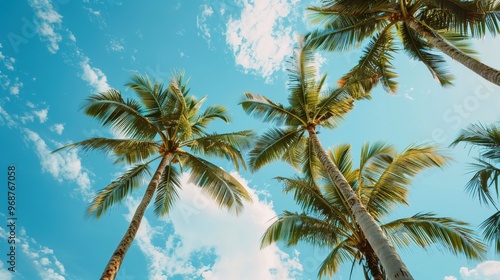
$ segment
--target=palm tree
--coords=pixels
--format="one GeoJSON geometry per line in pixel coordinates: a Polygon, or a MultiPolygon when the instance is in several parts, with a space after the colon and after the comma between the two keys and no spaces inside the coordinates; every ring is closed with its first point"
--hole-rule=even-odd
{"type": "Polygon", "coordinates": [[[408,270],[377,224],[367,211],[342,174],[323,148],[317,134],[318,127],[334,128],[353,107],[353,100],[346,88],[322,90],[327,76],[318,77],[314,63],[314,54],[306,48],[297,48],[289,69],[289,106],[276,103],[261,95],[250,93],[245,93],[241,104],[246,113],[262,119],[266,122],[273,122],[277,127],[272,127],[255,141],[254,147],[250,152],[249,166],[254,172],[272,161],[283,160],[298,168],[301,166],[302,170],[312,178],[318,177],[317,170],[324,169],[342,194],[361,229],[387,271],[395,279],[413,279],[408,270]]]}
{"type": "Polygon", "coordinates": [[[500,168],[500,124],[488,125],[476,124],[472,124],[461,132],[457,139],[450,145],[455,146],[461,142],[479,148],[479,158],[476,159],[476,163],[472,164],[474,174],[471,179],[466,185],[466,189],[473,197],[477,197],[481,203],[493,206],[496,212],[480,224],[483,234],[484,239],[495,246],[496,252],[500,253],[500,214],[498,198],[500,194],[499,190],[500,168]],[[495,192],[497,200],[494,199],[495,192]]]}
{"type": "Polygon", "coordinates": [[[353,0],[322,0],[322,7],[308,7],[311,14],[311,22],[319,27],[308,35],[308,47],[332,51],[345,51],[359,46],[363,42],[368,41],[357,66],[353,67],[339,82],[340,86],[352,79],[363,77],[378,77],[387,91],[395,93],[398,84],[393,80],[396,76],[391,61],[398,48],[394,41],[396,34],[400,39],[404,50],[413,59],[421,61],[427,67],[434,77],[443,86],[451,85],[452,76],[445,67],[445,61],[442,56],[432,52],[434,47],[452,59],[460,63],[492,83],[500,86],[500,71],[490,67],[473,58],[474,53],[465,40],[469,38],[481,38],[488,32],[494,36],[500,32],[500,2],[496,0],[446,0],[442,1],[426,0],[379,0],[375,1],[353,0]]]}
{"type": "Polygon", "coordinates": [[[119,203],[144,183],[151,175],[151,165],[157,163],[155,171],[137,208],[126,232],[102,274],[101,279],[114,279],[128,250],[134,239],[146,209],[155,194],[154,211],[155,215],[167,215],[178,199],[178,192],[182,187],[180,180],[180,171],[190,170],[189,180],[201,187],[220,206],[238,212],[243,208],[242,199],[250,200],[250,196],[243,185],[221,168],[199,156],[211,156],[230,160],[238,169],[240,165],[246,167],[240,149],[249,148],[251,131],[243,131],[220,134],[207,132],[206,128],[213,121],[218,119],[230,122],[224,107],[213,105],[201,112],[200,108],[206,97],[199,100],[190,94],[181,72],[173,76],[168,87],[139,75],[134,76],[127,85],[137,96],[140,100],[130,99],[124,100],[120,92],[113,89],[90,96],[83,108],[86,114],[100,121],[102,127],[109,127],[123,136],[123,139],[105,138],[93,138],[65,146],[59,149],[80,148],[84,151],[96,150],[116,156],[116,163],[124,163],[132,167],[97,193],[87,210],[87,214],[98,218],[113,205],[119,203]],[[185,169],[179,170],[178,166],[185,169]]]}
{"type": "MultiPolygon", "coordinates": [[[[434,167],[443,167],[449,159],[432,146],[411,146],[398,154],[395,148],[380,142],[371,145],[365,144],[361,150],[359,167],[355,169],[351,154],[351,145],[340,145],[328,154],[344,175],[367,210],[380,226],[393,245],[400,247],[414,245],[427,249],[431,244],[456,254],[462,254],[469,258],[482,258],[486,253],[485,247],[475,236],[473,231],[467,228],[468,224],[452,218],[438,217],[432,213],[418,213],[412,216],[388,222],[383,221],[398,205],[408,205],[408,189],[414,177],[424,170],[434,167]]],[[[302,209],[303,213],[294,213],[287,211],[268,228],[262,238],[262,247],[281,240],[288,246],[295,246],[300,240],[319,246],[328,248],[330,252],[319,268],[318,277],[331,276],[338,271],[341,263],[352,261],[353,266],[357,263],[363,264],[363,269],[366,279],[384,280],[387,276],[384,267],[355,221],[347,202],[324,174],[323,185],[319,186],[312,181],[300,178],[278,178],[285,186],[284,192],[288,193],[292,192],[296,201],[302,209]]]]}

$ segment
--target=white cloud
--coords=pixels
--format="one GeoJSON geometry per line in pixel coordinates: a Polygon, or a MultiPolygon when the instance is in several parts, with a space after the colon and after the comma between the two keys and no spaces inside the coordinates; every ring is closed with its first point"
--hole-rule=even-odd
{"type": "Polygon", "coordinates": [[[103,92],[109,89],[110,89],[110,87],[107,82],[107,78],[105,74],[98,68],[92,67],[90,64],[90,60],[88,57],[84,57],[83,61],[80,64],[81,67],[83,71],[81,78],[89,84],[95,91],[99,92],[103,92]]]}
{"type": "Polygon", "coordinates": [[[85,201],[90,202],[94,194],[91,189],[89,176],[87,172],[83,171],[81,164],[80,158],[78,157],[76,149],[54,153],[49,148],[44,140],[36,133],[28,129],[24,129],[28,140],[34,144],[33,146],[40,160],[42,171],[50,173],[54,178],[60,182],[67,180],[74,181],[78,186],[77,192],[80,194],[85,201]]]}
{"type": "Polygon", "coordinates": [[[62,135],[64,128],[64,124],[55,124],[51,126],[50,127],[49,129],[54,132],[58,134],[58,135],[62,135]]]}
{"type": "Polygon", "coordinates": [[[48,119],[48,109],[40,109],[42,110],[34,111],[33,110],[33,114],[38,117],[38,118],[41,124],[47,121],[48,119]]]}
{"type": "MultiPolygon", "coordinates": [[[[164,279],[176,275],[182,275],[187,278],[224,279],[296,279],[302,271],[302,266],[299,262],[297,255],[290,256],[273,245],[260,250],[260,238],[265,230],[270,225],[269,220],[277,215],[271,204],[260,201],[253,190],[248,189],[253,199],[253,203],[245,203],[245,210],[238,216],[220,208],[212,201],[202,193],[200,189],[187,181],[188,176],[184,174],[181,180],[184,189],[179,192],[180,199],[167,218],[167,223],[157,227],[151,226],[147,219],[144,219],[136,238],[137,244],[148,259],[150,272],[149,279],[164,279]],[[173,232],[165,243],[159,245],[153,243],[155,235],[164,236],[165,227],[173,227],[173,232]],[[214,261],[199,264],[200,259],[204,256],[209,256],[214,261]],[[196,269],[191,261],[197,260],[196,269]]],[[[126,216],[129,221],[137,203],[127,202],[130,213],[126,216]]],[[[246,186],[248,184],[237,174],[233,174],[246,186]]]]}
{"type": "MultiPolygon", "coordinates": [[[[500,261],[489,260],[478,264],[475,268],[471,269],[465,267],[461,267],[459,273],[460,271],[460,280],[496,280],[500,279],[500,261]]],[[[446,276],[443,280],[459,280],[454,276],[446,276]]]]}
{"type": "Polygon", "coordinates": [[[212,16],[214,12],[212,8],[205,4],[200,7],[203,9],[201,16],[197,16],[197,26],[199,30],[200,30],[202,34],[201,35],[208,43],[210,45],[211,34],[210,31],[211,31],[207,23],[206,22],[208,18],[212,16]]]}
{"type": "Polygon", "coordinates": [[[14,275],[14,273],[13,273],[7,269],[4,265],[2,260],[0,260],[0,279],[5,280],[12,280],[14,275]]]}
{"type": "Polygon", "coordinates": [[[18,81],[18,78],[16,78],[16,82],[10,87],[10,94],[14,95],[18,95],[20,91],[20,88],[23,87],[23,83],[18,81]]]}
{"type": "Polygon", "coordinates": [[[273,73],[283,68],[283,63],[292,53],[293,46],[296,41],[293,34],[292,27],[285,27],[285,22],[294,22],[298,17],[292,13],[294,7],[298,0],[280,0],[276,1],[260,0],[251,1],[249,0],[243,0],[243,8],[239,20],[231,17],[227,23],[226,42],[231,48],[235,58],[236,64],[242,66],[245,70],[254,72],[270,81],[273,73]]]}
{"type": "Polygon", "coordinates": [[[123,52],[125,49],[123,45],[124,44],[124,40],[123,39],[119,40],[117,39],[113,39],[109,42],[109,46],[108,49],[110,49],[112,51],[119,52],[123,52]]]}
{"type": "Polygon", "coordinates": [[[35,106],[32,102],[28,101],[26,104],[28,107],[33,109],[34,107],[35,109],[35,106]]]}
{"type": "Polygon", "coordinates": [[[8,127],[12,127],[17,125],[17,124],[7,112],[0,106],[0,126],[7,125],[8,127]]]}
{"type": "Polygon", "coordinates": [[[33,9],[36,16],[36,30],[43,42],[44,41],[48,41],[48,50],[52,53],[56,53],[59,48],[59,43],[62,39],[61,35],[55,31],[61,28],[62,16],[55,10],[53,6],[49,0],[30,0],[29,3],[33,9]]]}
{"type": "Polygon", "coordinates": [[[55,255],[52,249],[41,245],[33,238],[29,237],[24,229],[21,229],[19,237],[20,242],[23,253],[31,260],[41,279],[52,280],[64,280],[65,270],[63,265],[59,261],[55,255]]]}
{"type": "Polygon", "coordinates": [[[74,34],[70,31],[69,30],[69,35],[68,35],[70,40],[74,42],[76,42],[76,38],[74,34]]]}

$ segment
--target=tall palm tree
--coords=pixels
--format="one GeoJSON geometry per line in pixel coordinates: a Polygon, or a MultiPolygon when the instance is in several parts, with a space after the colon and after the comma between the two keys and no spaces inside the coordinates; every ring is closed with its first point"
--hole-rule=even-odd
{"type": "Polygon", "coordinates": [[[443,57],[433,52],[434,47],[452,59],[457,61],[487,80],[500,86],[500,71],[482,63],[473,57],[474,53],[465,40],[469,38],[481,38],[488,32],[494,36],[500,32],[500,2],[496,0],[446,0],[442,1],[426,0],[379,0],[375,1],[353,0],[323,0],[321,7],[309,7],[312,23],[318,27],[308,35],[308,46],[330,51],[343,51],[358,47],[364,42],[367,42],[358,64],[353,68],[338,82],[342,85],[352,79],[363,77],[378,77],[388,92],[397,91],[397,83],[393,80],[396,76],[391,61],[398,48],[394,40],[397,34],[406,53],[413,59],[421,61],[441,85],[446,86],[451,84],[452,75],[447,71],[443,57]]]}
{"type": "Polygon", "coordinates": [[[135,75],[127,85],[137,96],[139,100],[125,99],[119,91],[112,89],[102,93],[94,94],[88,98],[83,108],[86,114],[100,121],[102,127],[109,127],[123,136],[123,139],[105,138],[93,138],[65,146],[57,150],[79,148],[85,151],[96,150],[116,156],[116,163],[124,163],[132,167],[107,186],[99,191],[87,209],[87,214],[98,218],[113,205],[119,203],[142,185],[145,180],[151,178],[149,183],[126,232],[103,272],[101,279],[114,279],[128,250],[134,239],[146,209],[155,194],[154,211],[155,215],[166,215],[178,199],[178,192],[182,187],[180,180],[181,170],[176,166],[189,170],[190,174],[189,180],[198,185],[222,207],[238,212],[243,208],[242,200],[250,200],[250,196],[243,185],[221,168],[200,156],[209,156],[228,159],[238,168],[245,165],[240,149],[249,148],[252,131],[243,131],[220,134],[207,132],[207,126],[214,120],[230,121],[224,107],[213,105],[201,112],[200,108],[206,99],[197,100],[189,91],[181,73],[173,75],[167,87],[146,77],[135,75]],[[150,177],[152,164],[156,164],[154,175],[150,177]]]}
{"type": "MultiPolygon", "coordinates": [[[[400,247],[414,245],[426,249],[433,244],[454,254],[462,254],[469,258],[482,258],[486,254],[485,246],[478,240],[473,231],[467,228],[468,224],[452,218],[438,217],[432,213],[418,213],[412,216],[387,222],[384,221],[394,208],[400,205],[408,205],[408,188],[415,176],[425,169],[444,166],[449,159],[432,146],[411,146],[398,154],[395,148],[384,143],[378,142],[372,145],[365,144],[361,150],[359,167],[355,169],[351,154],[351,145],[341,145],[329,151],[329,155],[344,175],[367,210],[380,226],[393,245],[400,247]]],[[[385,270],[364,234],[357,225],[346,201],[328,179],[324,177],[320,186],[311,181],[300,178],[278,178],[285,186],[285,193],[292,192],[296,201],[302,209],[303,213],[294,213],[286,211],[265,232],[262,239],[262,247],[281,240],[290,247],[301,241],[328,248],[330,252],[319,268],[318,277],[331,276],[339,270],[339,265],[345,262],[362,263],[366,279],[386,280],[385,270]]]]}
{"type": "Polygon", "coordinates": [[[472,124],[461,132],[457,139],[450,145],[455,146],[462,142],[473,146],[479,149],[479,156],[476,160],[476,163],[472,164],[474,174],[471,179],[466,185],[466,189],[473,197],[477,197],[481,203],[493,206],[496,212],[480,224],[485,240],[495,246],[496,252],[500,253],[500,213],[498,197],[500,194],[499,188],[500,172],[500,124],[487,125],[477,124],[472,124]]]}
{"type": "Polygon", "coordinates": [[[245,93],[241,104],[246,113],[276,125],[259,137],[255,142],[254,147],[250,152],[249,166],[254,171],[273,161],[282,160],[302,169],[306,174],[310,174],[313,179],[318,176],[317,170],[324,169],[342,194],[361,229],[386,269],[393,279],[413,279],[405,265],[380,228],[367,211],[347,181],[322,146],[317,134],[318,127],[334,128],[353,107],[353,100],[346,88],[323,90],[326,76],[318,77],[314,61],[314,54],[306,48],[297,48],[289,69],[289,106],[276,103],[261,95],[250,93],[245,93]]]}

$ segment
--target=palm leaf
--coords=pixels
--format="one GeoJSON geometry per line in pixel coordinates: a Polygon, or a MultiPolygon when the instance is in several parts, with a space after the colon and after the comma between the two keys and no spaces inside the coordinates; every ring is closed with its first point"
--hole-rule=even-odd
{"type": "Polygon", "coordinates": [[[98,150],[104,153],[110,153],[118,157],[115,162],[126,162],[127,164],[131,164],[145,160],[157,152],[158,146],[156,142],[144,140],[123,139],[95,138],[91,138],[86,140],[70,144],[59,148],[53,151],[53,153],[58,152],[64,149],[80,148],[84,152],[98,150]]]}
{"type": "MultiPolygon", "coordinates": [[[[392,70],[393,68],[391,60],[394,59],[393,55],[397,50],[393,44],[394,37],[391,30],[392,23],[379,33],[375,35],[365,47],[363,54],[360,58],[358,64],[347,73],[337,82],[341,87],[349,83],[350,80],[358,81],[361,80],[365,80],[368,78],[374,78],[375,81],[380,80],[385,89],[390,93],[395,93],[397,90],[397,84],[393,79],[397,77],[397,74],[392,70]]],[[[376,83],[369,83],[364,90],[365,92],[369,92],[376,83]]]]}
{"type": "Polygon", "coordinates": [[[349,246],[350,240],[346,239],[333,248],[329,254],[325,258],[321,264],[319,268],[318,274],[318,279],[322,279],[324,277],[331,277],[340,270],[340,264],[349,261],[355,261],[354,256],[356,256],[356,250],[355,250],[349,246]]]}
{"type": "Polygon", "coordinates": [[[226,112],[228,111],[225,107],[216,105],[212,105],[207,108],[201,115],[197,115],[197,118],[192,125],[192,129],[195,134],[199,135],[206,134],[205,130],[212,120],[220,119],[229,124],[230,119],[226,112]]]}
{"type": "Polygon", "coordinates": [[[263,166],[271,162],[281,159],[291,159],[288,157],[283,158],[283,154],[287,154],[288,149],[301,139],[301,129],[289,128],[285,129],[277,128],[271,128],[254,142],[254,148],[249,153],[249,165],[252,171],[255,171],[259,169],[263,166]]]}
{"type": "Polygon", "coordinates": [[[425,249],[431,245],[438,246],[447,250],[456,255],[463,254],[469,259],[483,259],[486,255],[487,250],[483,243],[480,242],[473,230],[469,229],[469,224],[452,218],[444,217],[437,217],[432,213],[419,213],[411,217],[396,220],[382,226],[387,236],[395,245],[400,246],[408,245],[412,243],[425,249]]]}
{"type": "Polygon", "coordinates": [[[179,198],[178,190],[182,188],[180,180],[180,174],[178,170],[171,163],[166,166],[161,176],[160,181],[156,190],[156,196],[154,204],[154,211],[156,215],[161,216],[167,215],[170,211],[176,202],[179,198]]]}
{"type": "Polygon", "coordinates": [[[424,40],[421,36],[411,29],[405,24],[398,24],[398,33],[401,38],[404,49],[411,58],[421,61],[428,69],[436,80],[443,86],[452,85],[452,81],[453,77],[449,71],[445,67],[446,63],[442,56],[435,54],[431,52],[432,46],[424,40]]]}
{"type": "Polygon", "coordinates": [[[238,170],[241,163],[244,168],[246,168],[245,162],[241,153],[242,151],[250,148],[252,139],[254,135],[252,131],[248,130],[222,134],[211,134],[196,138],[186,142],[180,146],[187,146],[195,153],[210,156],[215,156],[221,158],[225,158],[231,161],[238,170]]]}
{"type": "Polygon", "coordinates": [[[244,100],[240,102],[243,109],[248,115],[261,119],[265,122],[272,122],[276,124],[274,125],[279,125],[287,123],[293,123],[305,125],[305,124],[298,115],[295,115],[294,112],[280,104],[274,102],[261,95],[246,92],[244,95],[244,100]]]}
{"type": "Polygon", "coordinates": [[[186,167],[191,168],[189,182],[193,183],[200,187],[217,203],[219,207],[225,207],[230,210],[234,210],[237,214],[242,211],[243,205],[242,198],[251,202],[251,198],[245,187],[237,180],[221,168],[203,159],[183,151],[182,156],[186,158],[184,162],[186,167]]]}
{"type": "Polygon", "coordinates": [[[89,206],[86,211],[88,216],[95,216],[97,219],[113,205],[120,202],[125,198],[132,193],[132,191],[145,182],[146,178],[151,176],[151,172],[149,166],[150,163],[156,159],[151,160],[151,161],[141,164],[136,165],[123,174],[110,184],[98,192],[89,206]]]}
{"type": "Polygon", "coordinates": [[[500,211],[498,211],[495,213],[483,222],[480,225],[480,227],[483,231],[483,235],[486,242],[491,243],[493,244],[497,253],[500,253],[500,211]]]}
{"type": "Polygon", "coordinates": [[[322,126],[326,128],[333,128],[337,127],[340,122],[349,111],[353,109],[354,105],[354,100],[349,93],[344,89],[340,88],[328,91],[321,95],[320,100],[317,106],[314,119],[317,124],[322,126]]]}
{"type": "Polygon", "coordinates": [[[301,214],[284,211],[283,217],[281,217],[270,226],[266,230],[261,239],[261,248],[265,247],[275,242],[281,241],[285,242],[289,247],[295,245],[300,241],[304,241],[318,246],[331,245],[335,243],[337,237],[333,227],[328,223],[320,219],[315,218],[303,213],[301,214]]]}
{"type": "Polygon", "coordinates": [[[160,131],[156,128],[152,122],[142,115],[143,111],[139,103],[134,100],[123,100],[120,92],[111,89],[106,92],[91,95],[87,100],[87,101],[83,108],[86,114],[99,120],[103,126],[109,126],[124,135],[133,138],[137,138],[147,140],[152,140],[160,131]]]}
{"type": "Polygon", "coordinates": [[[418,145],[409,147],[399,155],[395,156],[390,164],[379,177],[373,188],[369,190],[369,199],[365,205],[374,218],[387,214],[394,205],[400,203],[407,204],[407,187],[412,183],[412,179],[420,172],[426,169],[434,167],[444,167],[451,158],[443,155],[441,151],[434,146],[418,145]]]}

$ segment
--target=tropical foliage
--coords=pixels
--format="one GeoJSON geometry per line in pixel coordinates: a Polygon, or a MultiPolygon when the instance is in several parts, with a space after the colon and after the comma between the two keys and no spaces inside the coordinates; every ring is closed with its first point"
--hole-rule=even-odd
{"type": "Polygon", "coordinates": [[[317,129],[321,127],[328,128],[335,128],[347,113],[352,109],[354,101],[349,90],[357,86],[329,89],[324,89],[326,75],[319,77],[315,66],[314,55],[311,51],[305,48],[297,48],[289,66],[289,88],[288,105],[283,105],[272,101],[264,96],[252,93],[246,93],[241,105],[248,114],[275,124],[255,141],[254,147],[250,152],[249,166],[254,171],[274,161],[282,160],[301,170],[313,181],[320,177],[320,172],[325,172],[341,193],[343,198],[348,202],[349,213],[353,213],[355,220],[378,256],[382,256],[381,261],[390,274],[405,279],[413,279],[408,270],[377,224],[364,207],[358,197],[342,174],[323,148],[317,134],[317,129]]]}
{"type": "Polygon", "coordinates": [[[500,168],[500,124],[488,125],[476,124],[472,124],[461,132],[457,138],[451,145],[455,146],[462,142],[479,149],[479,156],[471,166],[474,174],[466,186],[466,190],[481,203],[492,206],[496,212],[480,224],[485,241],[489,242],[495,246],[496,252],[500,253],[500,214],[498,197],[500,194],[499,190],[500,168]]]}
{"type": "MultiPolygon", "coordinates": [[[[435,167],[443,167],[449,159],[433,146],[411,146],[397,154],[395,147],[379,142],[372,145],[365,144],[362,148],[360,156],[359,167],[355,168],[349,145],[341,145],[329,151],[329,155],[342,172],[368,211],[396,247],[402,247],[412,245],[427,249],[431,246],[448,251],[456,255],[462,254],[471,260],[484,257],[485,247],[477,238],[467,223],[448,217],[440,217],[432,213],[418,213],[410,217],[384,222],[395,208],[401,205],[408,205],[408,189],[417,175],[424,170],[435,167]]],[[[337,272],[342,263],[347,262],[362,264],[366,279],[386,279],[385,271],[373,249],[358,226],[347,202],[325,173],[318,184],[303,178],[277,178],[285,185],[284,192],[293,194],[296,201],[302,209],[301,213],[285,211],[266,231],[262,239],[262,246],[281,241],[288,246],[297,245],[300,241],[327,248],[329,252],[319,268],[318,277],[330,276],[337,272]]]]}
{"type": "Polygon", "coordinates": [[[129,169],[97,193],[87,210],[88,215],[98,218],[113,206],[121,202],[150,180],[127,231],[103,273],[101,279],[114,279],[126,253],[134,238],[146,209],[155,195],[154,211],[155,215],[167,215],[179,197],[178,191],[182,188],[181,173],[189,171],[189,180],[199,186],[220,206],[239,212],[243,206],[243,200],[250,200],[250,196],[243,185],[225,171],[201,156],[221,158],[231,161],[238,168],[245,165],[241,150],[250,147],[252,131],[244,131],[225,133],[210,133],[207,129],[209,124],[214,120],[230,121],[225,108],[214,104],[201,112],[201,107],[206,97],[198,100],[190,93],[182,73],[173,75],[168,86],[161,84],[139,75],[134,76],[127,85],[136,95],[138,99],[124,99],[122,93],[113,89],[90,96],[83,107],[84,112],[89,116],[98,120],[102,126],[110,128],[122,138],[93,138],[65,146],[57,150],[78,148],[85,152],[96,150],[116,157],[115,163],[125,164],[129,169]],[[152,167],[156,170],[152,177],[152,167]]]}
{"type": "Polygon", "coordinates": [[[500,31],[500,2],[495,0],[475,0],[471,1],[457,0],[434,1],[428,0],[383,0],[375,1],[353,0],[323,0],[320,7],[309,7],[311,22],[318,27],[308,35],[307,45],[312,48],[333,51],[345,51],[364,45],[364,50],[358,64],[342,77],[338,84],[343,85],[353,79],[363,79],[371,77],[379,80],[388,92],[396,92],[398,84],[395,80],[397,76],[392,63],[395,53],[402,47],[410,58],[422,62],[441,85],[446,86],[452,84],[452,74],[445,68],[445,59],[434,51],[434,47],[454,60],[457,61],[491,82],[500,85],[500,71],[483,64],[473,57],[474,53],[466,39],[471,38],[483,38],[487,32],[495,37],[500,31]],[[401,44],[396,43],[397,36],[401,44]]]}

